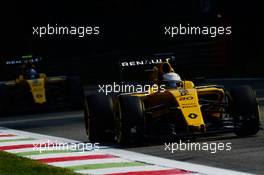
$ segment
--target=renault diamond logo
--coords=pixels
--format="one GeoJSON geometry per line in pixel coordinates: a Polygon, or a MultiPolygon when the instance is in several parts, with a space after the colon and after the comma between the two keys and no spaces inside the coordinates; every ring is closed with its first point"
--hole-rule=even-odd
{"type": "Polygon", "coordinates": [[[191,113],[191,115],[190,113],[188,117],[192,119],[193,119],[197,118],[197,114],[193,113],[191,113]]]}

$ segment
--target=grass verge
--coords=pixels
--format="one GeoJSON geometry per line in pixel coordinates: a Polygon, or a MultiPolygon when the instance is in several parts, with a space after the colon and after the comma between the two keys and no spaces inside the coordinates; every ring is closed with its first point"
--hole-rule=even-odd
{"type": "Polygon", "coordinates": [[[55,167],[43,164],[37,161],[32,160],[27,158],[20,157],[6,152],[0,151],[0,174],[3,175],[80,175],[76,173],[75,174],[72,170],[56,167],[55,167]]]}

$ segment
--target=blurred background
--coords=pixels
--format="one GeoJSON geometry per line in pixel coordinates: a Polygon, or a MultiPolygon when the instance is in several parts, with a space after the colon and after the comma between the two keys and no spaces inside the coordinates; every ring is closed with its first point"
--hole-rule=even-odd
{"type": "Polygon", "coordinates": [[[120,59],[133,58],[137,59],[146,58],[151,58],[158,53],[172,53],[175,57],[176,71],[185,77],[205,76],[209,78],[244,77],[264,77],[263,61],[264,56],[263,33],[264,13],[261,2],[256,0],[248,1],[206,0],[178,0],[172,1],[166,0],[155,2],[144,2],[137,0],[128,0],[124,1],[118,0],[109,1],[105,0],[92,0],[90,1],[12,1],[2,2],[0,8],[1,21],[0,38],[0,80],[14,79],[14,67],[4,65],[6,59],[28,54],[34,54],[44,58],[41,69],[49,75],[80,75],[84,83],[93,83],[101,81],[113,81],[119,78],[118,63],[120,59]],[[164,37],[164,26],[182,24],[214,26],[232,26],[232,35],[213,38],[206,36],[182,36],[175,38],[164,37]],[[74,36],[45,36],[41,38],[32,34],[34,26],[44,26],[48,24],[54,24],[70,26],[100,26],[100,35],[81,38],[74,36]]]}

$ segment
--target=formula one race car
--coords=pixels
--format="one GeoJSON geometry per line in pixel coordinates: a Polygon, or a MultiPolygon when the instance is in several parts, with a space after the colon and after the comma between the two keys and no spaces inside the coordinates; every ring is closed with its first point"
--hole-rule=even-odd
{"type": "Polygon", "coordinates": [[[13,114],[44,111],[48,109],[56,110],[59,108],[63,109],[68,108],[75,109],[83,107],[83,92],[81,86],[79,77],[69,77],[63,76],[51,77],[47,77],[46,74],[37,72],[35,64],[41,60],[41,58],[35,58],[31,55],[27,55],[17,59],[6,61],[6,65],[18,65],[20,68],[19,74],[15,80],[0,82],[0,116],[3,116],[13,114]]]}
{"type": "Polygon", "coordinates": [[[150,91],[139,93],[131,93],[119,94],[115,96],[94,94],[87,97],[86,100],[85,114],[86,128],[89,139],[93,142],[105,142],[114,140],[121,144],[132,144],[139,143],[146,138],[158,137],[159,138],[176,138],[187,135],[197,135],[209,133],[228,132],[233,132],[239,136],[255,135],[259,130],[260,121],[259,107],[256,98],[255,92],[248,86],[242,86],[231,88],[229,91],[222,86],[216,85],[211,85],[195,86],[192,81],[176,81],[166,82],[162,80],[162,75],[174,72],[169,63],[160,63],[155,67],[156,73],[153,72],[155,78],[155,83],[160,85],[158,91],[148,90],[150,91]],[[174,84],[174,86],[169,86],[169,84],[174,84]]]}

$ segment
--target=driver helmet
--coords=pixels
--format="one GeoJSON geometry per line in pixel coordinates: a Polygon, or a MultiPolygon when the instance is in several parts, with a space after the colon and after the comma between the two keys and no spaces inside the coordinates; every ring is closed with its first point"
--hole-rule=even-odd
{"type": "Polygon", "coordinates": [[[34,68],[30,68],[27,73],[29,78],[32,79],[38,78],[37,77],[37,72],[34,68]]]}
{"type": "Polygon", "coordinates": [[[170,73],[166,73],[162,75],[162,79],[166,86],[170,88],[176,88],[179,83],[181,82],[181,78],[180,77],[177,73],[173,72],[168,72],[170,73]]]}

